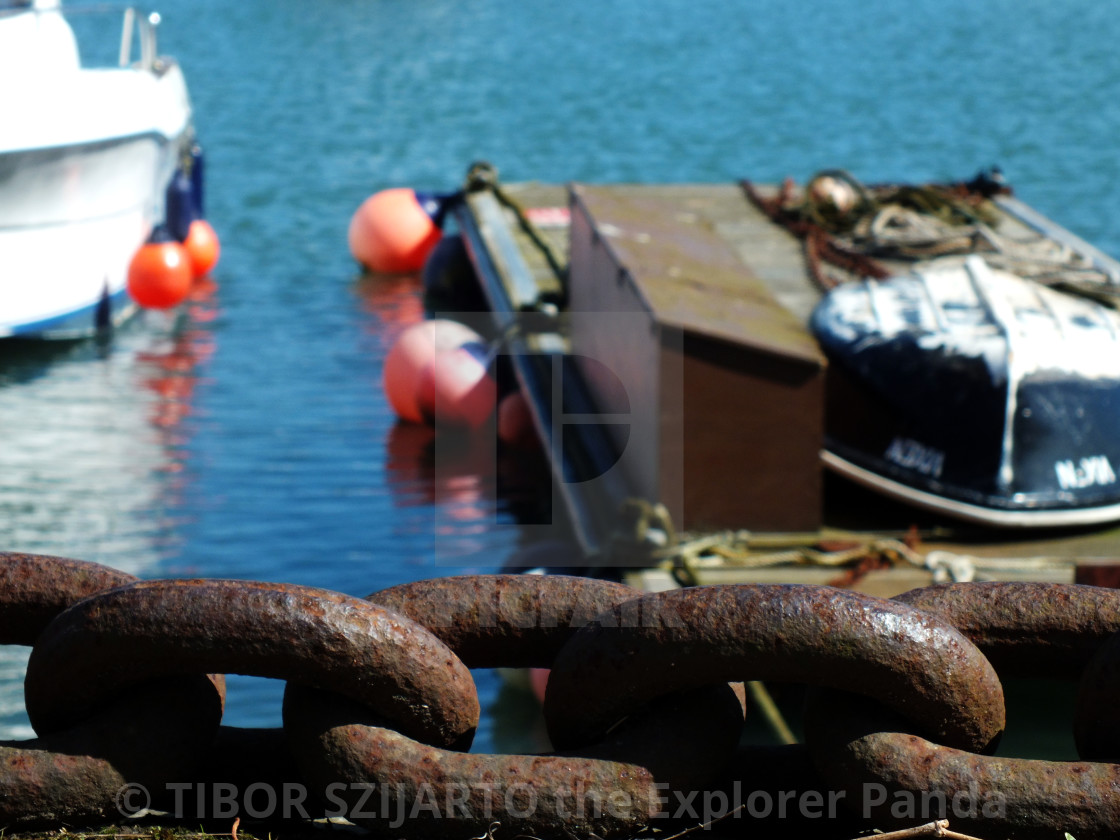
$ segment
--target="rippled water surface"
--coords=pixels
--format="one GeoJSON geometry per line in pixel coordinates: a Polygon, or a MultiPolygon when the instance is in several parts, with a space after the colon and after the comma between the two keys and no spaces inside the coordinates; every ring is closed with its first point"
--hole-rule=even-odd
{"type": "MultiPolygon", "coordinates": [[[[1107,4],[1034,0],[916,0],[910,3],[633,0],[534,3],[521,0],[238,0],[164,0],[161,46],[185,67],[208,160],[208,214],[224,245],[215,291],[192,302],[178,320],[147,314],[109,341],[56,348],[0,347],[0,548],[92,559],[149,577],[210,576],[293,582],[362,595],[396,582],[459,571],[494,570],[516,550],[520,536],[491,464],[468,457],[434,472],[428,433],[398,426],[379,389],[382,360],[398,330],[423,316],[416,279],[360,278],[346,248],[346,226],[357,204],[378,188],[402,185],[451,191],[474,159],[491,160],[506,180],[697,181],[804,179],[821,168],[845,167],[867,181],[959,178],[999,163],[1024,199],[1112,254],[1120,254],[1116,136],[1120,123],[1116,18],[1107,4]]],[[[232,683],[229,721],[241,725],[279,722],[278,686],[246,678],[232,683]]],[[[0,671],[0,726],[7,735],[28,734],[19,694],[24,657],[6,649],[0,671]]],[[[486,716],[477,748],[499,744],[497,714],[498,680],[479,674],[486,716]]]]}

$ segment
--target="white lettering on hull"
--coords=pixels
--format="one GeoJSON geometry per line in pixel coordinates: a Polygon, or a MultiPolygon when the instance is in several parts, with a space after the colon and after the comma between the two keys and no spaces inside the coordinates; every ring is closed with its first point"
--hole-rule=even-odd
{"type": "Polygon", "coordinates": [[[909,439],[896,438],[892,441],[885,454],[887,460],[907,469],[914,470],[924,475],[934,478],[939,478],[943,470],[945,458],[945,452],[909,439]]]}
{"type": "Polygon", "coordinates": [[[1059,461],[1053,464],[1059,485],[1062,490],[1082,489],[1094,486],[1105,486],[1117,483],[1117,477],[1107,457],[1103,455],[1082,458],[1075,464],[1073,460],[1059,461]]]}

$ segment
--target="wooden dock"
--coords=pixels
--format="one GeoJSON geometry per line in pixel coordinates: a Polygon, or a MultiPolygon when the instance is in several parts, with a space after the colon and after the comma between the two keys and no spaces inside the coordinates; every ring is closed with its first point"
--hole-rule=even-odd
{"type": "MultiPolygon", "coordinates": [[[[569,185],[519,183],[469,193],[456,211],[457,222],[522,391],[528,395],[538,432],[550,452],[554,478],[584,552],[606,566],[631,565],[630,580],[648,590],[689,583],[804,582],[847,585],[877,595],[890,595],[939,580],[961,578],[1109,583],[1120,554],[1120,530],[999,532],[945,519],[890,501],[823,471],[819,459],[822,400],[811,370],[826,366],[805,326],[822,293],[807,271],[803,242],[765,216],[739,184],[686,185],[569,185]],[[632,405],[603,407],[603,390],[577,361],[590,345],[594,356],[613,360],[619,347],[638,347],[659,373],[659,386],[644,390],[641,376],[626,378],[632,405]],[[675,350],[693,350],[735,339],[738,355],[711,359],[711,387],[694,387],[675,350]],[[618,327],[588,342],[579,305],[620,312],[618,327]],[[713,491],[741,504],[710,506],[710,518],[689,515],[703,507],[695,490],[707,479],[713,491]],[[752,401],[766,416],[733,442],[743,409],[752,401]],[[660,336],[648,340],[631,324],[644,313],[660,336]],[[777,398],[794,401],[797,416],[772,410],[777,398]],[[845,551],[858,558],[861,545],[873,562],[841,563],[845,551]],[[587,273],[614,271],[615,288],[599,277],[588,284],[587,273]],[[754,390],[734,390],[745,367],[754,390]],[[662,254],[640,263],[652,244],[661,244],[662,254]]],[[[996,198],[1002,230],[1020,236],[1034,230],[1073,247],[1119,279],[1120,265],[1011,197],[996,198]]],[[[774,196],[778,186],[758,186],[760,194],[774,196]]]]}

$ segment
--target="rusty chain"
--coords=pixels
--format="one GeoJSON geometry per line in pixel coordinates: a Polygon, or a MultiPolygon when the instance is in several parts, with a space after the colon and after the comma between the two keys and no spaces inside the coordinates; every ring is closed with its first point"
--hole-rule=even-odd
{"type": "Polygon", "coordinates": [[[472,678],[463,664],[442,642],[416,623],[362,599],[302,586],[226,580],[160,580],[138,582],[88,597],[57,617],[38,638],[28,665],[25,686],[26,710],[36,731],[56,729],[82,717],[92,705],[121,690],[154,677],[211,671],[293,680],[339,692],[369,706],[411,734],[447,746],[470,746],[480,713],[472,678]],[[68,688],[73,682],[84,687],[78,694],[68,688]]]}
{"type": "Polygon", "coordinates": [[[560,653],[551,676],[544,710],[554,744],[585,741],[611,726],[629,709],[654,696],[720,679],[756,679],[799,682],[845,688],[878,697],[938,736],[965,748],[983,749],[1000,736],[1004,725],[1003,691],[994,671],[975,647],[948,623],[908,606],[844,590],[812,585],[742,585],[698,587],[646,595],[619,605],[576,634],[560,653]]]}
{"type": "Polygon", "coordinates": [[[948,815],[955,826],[966,832],[982,832],[1024,840],[1060,838],[1066,831],[1078,839],[1115,837],[1120,821],[1120,765],[1002,758],[949,748],[911,733],[914,726],[886,708],[840,691],[816,696],[806,712],[806,738],[826,786],[845,794],[845,802],[880,826],[906,826],[915,802],[935,819],[948,815]]]}
{"type": "MultiPolygon", "coordinates": [[[[891,800],[883,796],[870,803],[865,792],[889,789],[897,796],[924,797],[945,810],[933,816],[945,816],[956,796],[965,806],[956,810],[954,823],[975,830],[998,830],[1016,838],[1056,838],[1066,831],[1078,838],[1114,836],[1120,821],[1120,765],[1095,761],[1061,762],[996,757],[946,746],[915,734],[915,727],[884,707],[838,692],[814,694],[806,713],[806,737],[825,782],[847,792],[865,813],[887,826],[899,822],[891,800]]],[[[981,582],[937,585],[898,595],[896,599],[950,622],[976,645],[1003,676],[1040,676],[1081,680],[1081,705],[1075,725],[1079,754],[1086,759],[1116,757],[1115,741],[1102,736],[1117,733],[1115,703],[1089,708],[1094,702],[1118,697],[1102,689],[1103,674],[1116,672],[1115,635],[1120,629],[1120,592],[1082,585],[1034,583],[981,582]]]]}
{"type": "MultiPolygon", "coordinates": [[[[445,835],[445,809],[418,809],[426,791],[439,804],[462,798],[456,820],[467,830],[485,833],[490,822],[516,823],[523,832],[565,831],[603,837],[630,836],[653,820],[665,790],[692,790],[702,785],[732,756],[743,722],[742,686],[711,685],[641,710],[607,736],[558,755],[471,755],[443,750],[409,739],[353,704],[343,704],[326,694],[288,688],[285,700],[285,724],[308,779],[320,790],[332,783],[361,796],[351,783],[372,780],[388,793],[380,815],[360,821],[372,829],[387,829],[395,814],[416,812],[408,831],[416,837],[445,835]],[[615,798],[607,807],[595,800],[605,791],[615,798]]],[[[548,667],[571,635],[606,609],[634,598],[636,590],[611,582],[563,576],[498,575],[449,578],[407,584],[369,595],[371,601],[391,607],[421,623],[445,641],[469,667],[548,667]]]]}
{"type": "MultiPolygon", "coordinates": [[[[0,826],[14,826],[106,820],[120,815],[114,799],[130,783],[154,788],[195,771],[198,744],[211,739],[220,722],[224,701],[224,682],[219,678],[212,680],[199,674],[144,685],[128,696],[95,708],[82,720],[29,741],[0,741],[0,826]]],[[[0,644],[32,645],[54,617],[89,595],[135,581],[133,576],[95,564],[47,556],[0,553],[0,644]]],[[[64,676],[59,681],[62,690],[74,691],[74,685],[64,676]]]]}
{"type": "Polygon", "coordinates": [[[1044,673],[1055,678],[1076,679],[1102,643],[1120,629],[1120,597],[1116,591],[1092,586],[1027,582],[973,582],[942,584],[913,590],[897,596],[895,600],[941,616],[976,644],[1001,675],[1028,676],[1044,673]]]}
{"type": "Polygon", "coordinates": [[[822,586],[722,585],[646,595],[621,584],[573,577],[525,575],[464,576],[411,583],[358,598],[301,586],[238,581],[142,581],[92,563],[0,553],[0,644],[33,644],[25,688],[27,712],[40,738],[0,747],[0,826],[113,820],[124,788],[223,777],[231,786],[296,779],[375,833],[397,832],[417,837],[447,836],[449,818],[458,833],[489,834],[495,821],[516,835],[623,837],[672,822],[699,791],[726,804],[720,813],[761,820],[757,799],[788,783],[807,795],[827,789],[850,812],[885,826],[907,821],[900,800],[936,807],[969,806],[948,814],[958,827],[1016,837],[1109,837],[1120,827],[1120,715],[1120,592],[1075,585],[968,583],[918,589],[890,601],[822,586]],[[1005,721],[1000,676],[1041,673],[1082,680],[1076,727],[1083,761],[1065,763],[991,757],[1005,721]],[[466,753],[480,710],[469,667],[552,667],[544,705],[550,736],[561,752],[543,755],[486,755],[466,753]],[[812,684],[805,720],[806,744],[781,753],[737,746],[743,716],[743,678],[812,684]],[[283,732],[220,728],[223,693],[214,671],[287,679],[283,732]],[[259,761],[239,769],[206,767],[224,752],[251,752],[259,761]]]}
{"type": "Polygon", "coordinates": [[[76,602],[97,592],[134,582],[136,578],[132,575],[94,563],[41,555],[0,553],[0,635],[3,644],[31,646],[42,631],[58,614],[76,602]]]}
{"type": "Polygon", "coordinates": [[[635,589],[619,583],[576,576],[505,575],[448,577],[410,582],[373,593],[366,599],[410,618],[440,637],[470,668],[505,667],[548,667],[574,631],[594,620],[600,613],[639,594],[635,589]]]}

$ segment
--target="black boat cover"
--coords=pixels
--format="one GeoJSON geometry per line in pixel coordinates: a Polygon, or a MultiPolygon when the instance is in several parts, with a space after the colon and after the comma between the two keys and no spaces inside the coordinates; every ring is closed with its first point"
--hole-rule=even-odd
{"type": "Polygon", "coordinates": [[[1092,524],[1120,518],[1120,314],[1090,299],[1065,293],[990,267],[979,256],[940,262],[912,274],[839,286],[827,294],[813,314],[811,326],[830,361],[825,463],[837,472],[890,495],[958,517],[994,526],[1045,527],[1092,524]]]}

